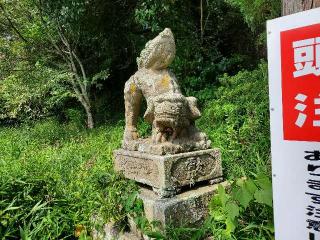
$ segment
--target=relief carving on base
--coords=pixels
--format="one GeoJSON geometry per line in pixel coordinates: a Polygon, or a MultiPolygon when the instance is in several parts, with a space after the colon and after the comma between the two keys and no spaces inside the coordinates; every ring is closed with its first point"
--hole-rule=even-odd
{"type": "Polygon", "coordinates": [[[215,175],[219,175],[220,161],[217,161],[215,156],[214,158],[209,154],[204,155],[196,156],[184,158],[179,159],[172,164],[170,175],[171,177],[171,181],[177,185],[181,185],[185,182],[189,182],[191,186],[200,179],[209,178],[221,177],[215,175]]]}
{"type": "Polygon", "coordinates": [[[129,178],[137,178],[146,180],[152,183],[157,182],[159,177],[159,171],[158,167],[155,163],[154,161],[146,159],[141,160],[141,159],[134,158],[131,156],[121,156],[117,162],[117,164],[116,168],[119,170],[124,171],[126,176],[129,178]]]}

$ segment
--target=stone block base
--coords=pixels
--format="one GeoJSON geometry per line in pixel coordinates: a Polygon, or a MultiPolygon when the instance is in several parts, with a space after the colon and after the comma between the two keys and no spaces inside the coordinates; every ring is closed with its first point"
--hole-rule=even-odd
{"type": "MultiPolygon", "coordinates": [[[[160,222],[162,229],[169,225],[179,227],[179,226],[194,227],[201,226],[204,222],[208,215],[208,206],[210,201],[217,191],[218,187],[217,183],[216,185],[212,185],[195,188],[186,192],[176,195],[175,197],[164,199],[155,194],[153,191],[143,188],[141,190],[140,197],[143,201],[144,205],[145,214],[147,218],[150,222],[155,221],[160,222]]],[[[223,182],[222,185],[227,186],[227,182],[223,182]]]]}
{"type": "MultiPolygon", "coordinates": [[[[141,188],[140,197],[143,201],[144,205],[145,216],[150,222],[154,221],[160,223],[159,227],[164,230],[167,226],[180,227],[200,227],[208,216],[209,212],[209,203],[218,189],[218,184],[213,185],[198,187],[183,193],[179,194],[172,198],[163,199],[151,190],[145,188],[141,188]]],[[[94,238],[92,239],[115,240],[153,240],[142,234],[130,217],[129,219],[130,232],[119,232],[115,225],[111,224],[105,224],[103,237],[99,238],[94,238]]],[[[227,181],[220,183],[225,187],[229,186],[227,181]]],[[[207,240],[211,240],[211,238],[207,238],[207,240]]]]}
{"type": "Polygon", "coordinates": [[[214,149],[202,150],[178,154],[161,156],[120,149],[114,152],[115,160],[115,170],[123,173],[125,177],[150,186],[162,197],[169,197],[176,194],[179,189],[184,186],[191,186],[198,182],[209,180],[220,180],[222,176],[221,158],[220,149],[214,149]]]}

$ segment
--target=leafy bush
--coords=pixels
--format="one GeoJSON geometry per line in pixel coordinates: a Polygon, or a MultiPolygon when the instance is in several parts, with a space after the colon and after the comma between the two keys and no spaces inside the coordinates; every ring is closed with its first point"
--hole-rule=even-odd
{"type": "Polygon", "coordinates": [[[212,200],[210,206],[210,213],[215,222],[212,226],[213,235],[218,239],[255,239],[259,240],[268,239],[273,239],[274,230],[273,225],[272,192],[272,188],[270,178],[262,174],[253,179],[239,179],[232,184],[230,190],[226,192],[226,189],[220,184],[218,188],[218,193],[212,200]]]}
{"type": "Polygon", "coordinates": [[[264,62],[255,71],[240,71],[237,75],[233,76],[224,75],[220,80],[221,86],[216,90],[215,99],[207,103],[203,112],[203,117],[199,120],[198,125],[209,137],[212,141],[212,145],[221,149],[224,169],[224,172],[228,178],[241,177],[252,172],[269,172],[270,166],[270,151],[269,128],[268,94],[267,73],[267,66],[264,62]]]}
{"type": "MultiPolygon", "coordinates": [[[[0,110],[0,120],[13,119],[13,120],[24,121],[32,120],[42,118],[52,114],[57,109],[61,108],[65,101],[72,96],[72,95],[65,83],[65,79],[69,77],[68,75],[62,72],[50,69],[51,68],[44,67],[40,65],[35,66],[35,70],[30,70],[30,72],[19,72],[9,75],[0,81],[0,103],[2,103],[2,107],[0,110]]],[[[28,66],[19,66],[23,68],[28,66]]]]}
{"type": "Polygon", "coordinates": [[[224,0],[232,6],[239,9],[241,13],[243,18],[250,28],[253,33],[254,37],[253,38],[255,42],[255,46],[257,49],[257,53],[262,57],[266,58],[266,21],[281,16],[281,0],[224,0]]]}
{"type": "Polygon", "coordinates": [[[246,22],[252,30],[253,31],[260,31],[265,29],[265,24],[266,20],[278,17],[281,15],[281,1],[277,0],[226,0],[226,2],[227,2],[234,6],[239,8],[246,22]]]}
{"type": "Polygon", "coordinates": [[[85,120],[84,112],[78,109],[72,108],[65,110],[64,112],[65,117],[66,115],[66,121],[70,123],[68,124],[73,124],[78,128],[80,129],[84,127],[85,125],[85,123],[84,118],[85,120]]]}

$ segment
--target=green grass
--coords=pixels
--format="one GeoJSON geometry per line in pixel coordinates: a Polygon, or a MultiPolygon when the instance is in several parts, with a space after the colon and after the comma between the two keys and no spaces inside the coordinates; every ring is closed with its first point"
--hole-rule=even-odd
{"type": "Polygon", "coordinates": [[[203,112],[202,116],[197,125],[206,133],[212,141],[212,145],[221,149],[224,171],[227,178],[230,179],[246,176],[250,176],[252,172],[256,173],[261,172],[270,175],[270,149],[269,126],[269,106],[268,95],[267,68],[267,64],[261,64],[258,69],[251,71],[241,71],[236,75],[231,77],[226,75],[220,79],[221,86],[215,92],[215,98],[207,103],[203,112]]]}
{"type": "Polygon", "coordinates": [[[32,239],[51,239],[74,238],[74,229],[83,227],[89,232],[93,224],[91,220],[93,215],[98,215],[106,221],[111,220],[120,221],[125,218],[125,210],[121,208],[127,197],[135,192],[135,185],[114,174],[112,159],[112,151],[120,146],[123,129],[122,124],[102,126],[90,132],[71,124],[59,124],[55,119],[38,123],[33,126],[23,126],[16,128],[0,128],[0,235],[1,239],[17,238],[21,235],[28,236],[32,239]]]}

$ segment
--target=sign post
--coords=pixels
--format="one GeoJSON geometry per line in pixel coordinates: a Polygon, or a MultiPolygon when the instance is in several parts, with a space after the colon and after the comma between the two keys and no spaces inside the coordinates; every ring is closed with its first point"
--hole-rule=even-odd
{"type": "Polygon", "coordinates": [[[268,46],[269,80],[271,134],[273,189],[276,240],[315,240],[320,239],[320,8],[319,8],[272,20],[267,22],[268,46]]]}

